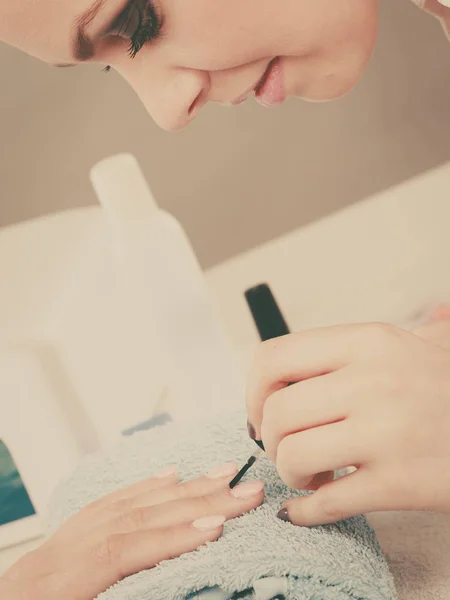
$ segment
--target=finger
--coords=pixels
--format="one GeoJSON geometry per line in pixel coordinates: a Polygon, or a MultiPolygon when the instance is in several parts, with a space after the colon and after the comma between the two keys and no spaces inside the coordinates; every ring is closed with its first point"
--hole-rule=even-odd
{"type": "Polygon", "coordinates": [[[300,382],[280,390],[268,397],[264,405],[261,427],[261,435],[267,455],[275,462],[277,447],[283,438],[293,433],[343,420],[348,416],[350,409],[350,399],[360,395],[361,385],[357,377],[348,375],[346,368],[336,372],[300,382]]]}
{"type": "Polygon", "coordinates": [[[118,512],[140,507],[148,507],[172,501],[173,500],[191,498],[208,495],[228,488],[228,484],[238,471],[237,463],[233,462],[217,466],[204,476],[175,485],[167,486],[154,490],[147,491],[140,494],[123,499],[114,505],[118,512]]]}
{"type": "Polygon", "coordinates": [[[403,337],[407,333],[390,325],[379,323],[369,323],[323,328],[286,336],[263,343],[255,358],[250,374],[247,389],[247,408],[249,423],[253,428],[258,439],[265,401],[271,394],[293,382],[297,382],[327,374],[338,370],[364,355],[385,355],[390,341],[398,339],[400,333],[403,337]]]}
{"type": "Polygon", "coordinates": [[[333,471],[354,465],[364,464],[368,459],[368,451],[363,441],[355,434],[349,421],[340,422],[304,431],[284,438],[278,447],[276,466],[282,480],[290,487],[296,489],[304,489],[304,486],[309,484],[315,475],[327,471],[333,471]]]}
{"type": "Polygon", "coordinates": [[[250,510],[254,509],[262,503],[264,495],[264,485],[262,481],[250,481],[237,486],[232,491],[228,487],[218,493],[190,498],[184,498],[153,506],[137,508],[122,514],[111,522],[106,523],[96,535],[104,538],[108,532],[123,533],[133,530],[174,526],[179,524],[215,514],[223,514],[228,520],[237,517],[250,510]]]}
{"type": "Polygon", "coordinates": [[[59,539],[61,535],[65,535],[72,530],[78,530],[80,521],[86,526],[89,521],[93,521],[94,527],[107,522],[111,519],[111,513],[116,514],[122,512],[132,501],[135,495],[156,493],[158,491],[172,487],[176,487],[178,480],[178,475],[175,467],[170,467],[162,470],[153,477],[139,481],[134,484],[102,497],[83,508],[80,512],[75,514],[67,521],[63,531],[56,531],[52,538],[59,539]]]}
{"type": "Polygon", "coordinates": [[[321,473],[314,476],[310,483],[303,488],[306,490],[313,491],[317,490],[324,485],[334,480],[335,476],[334,471],[329,471],[321,473]]]}
{"type": "Polygon", "coordinates": [[[164,504],[171,501],[209,495],[228,488],[228,484],[237,472],[238,468],[236,463],[232,462],[221,465],[211,470],[207,475],[178,484],[174,480],[167,485],[134,495],[124,496],[117,501],[102,505],[94,513],[96,526],[104,525],[104,529],[100,530],[100,535],[104,535],[112,518],[139,519],[139,508],[147,509],[158,504],[164,504]],[[132,511],[136,509],[134,516],[132,511]]]}
{"type": "Polygon", "coordinates": [[[286,386],[290,383],[300,381],[335,371],[349,363],[349,338],[355,335],[355,329],[359,326],[338,326],[334,327],[317,329],[311,331],[288,335],[261,344],[254,360],[250,373],[247,386],[247,408],[249,421],[254,428],[257,435],[259,434],[264,402],[270,394],[286,386]]]}
{"type": "Polygon", "coordinates": [[[294,499],[287,502],[284,508],[279,514],[279,518],[300,526],[313,526],[331,523],[370,512],[389,509],[385,504],[382,494],[374,483],[374,476],[367,470],[360,470],[325,485],[312,495],[294,499]]]}
{"type": "Polygon", "coordinates": [[[179,479],[175,465],[165,468],[158,472],[153,476],[137,482],[131,485],[111,493],[91,503],[88,507],[91,509],[104,509],[105,505],[116,503],[128,498],[133,497],[139,494],[160,489],[171,485],[175,485],[179,479]]]}
{"type": "Polygon", "coordinates": [[[96,597],[100,593],[122,579],[143,570],[152,568],[161,562],[195,550],[202,545],[217,540],[221,535],[223,530],[224,516],[212,516],[206,519],[192,523],[147,530],[138,530],[124,534],[112,535],[96,546],[91,552],[83,566],[80,580],[85,582],[86,598],[96,597]],[[94,560],[94,568],[91,567],[94,560]]]}

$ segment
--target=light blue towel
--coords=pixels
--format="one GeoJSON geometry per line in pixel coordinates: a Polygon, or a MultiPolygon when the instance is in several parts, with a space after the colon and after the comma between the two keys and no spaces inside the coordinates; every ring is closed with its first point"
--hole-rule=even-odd
{"type": "MultiPolygon", "coordinates": [[[[300,494],[290,490],[281,482],[273,465],[265,456],[250,472],[251,477],[264,479],[266,486],[266,499],[262,507],[226,524],[223,537],[218,541],[124,580],[100,596],[100,600],[184,600],[188,598],[230,598],[237,592],[241,598],[301,600],[396,600],[393,580],[374,533],[363,516],[330,526],[311,528],[296,527],[277,519],[276,515],[284,500],[300,494]]],[[[88,503],[108,493],[147,477],[166,465],[177,464],[182,480],[201,475],[220,463],[236,460],[243,464],[255,449],[247,435],[245,414],[237,412],[211,422],[201,421],[187,432],[179,425],[172,424],[125,439],[112,449],[87,458],[69,480],[60,485],[49,507],[50,532],[88,503]]]]}

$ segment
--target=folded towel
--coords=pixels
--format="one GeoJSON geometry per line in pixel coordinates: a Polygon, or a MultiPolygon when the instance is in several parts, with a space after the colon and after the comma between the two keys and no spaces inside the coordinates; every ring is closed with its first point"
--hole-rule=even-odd
{"type": "MultiPolygon", "coordinates": [[[[276,515],[284,500],[302,494],[288,489],[280,480],[271,461],[264,456],[251,471],[251,477],[264,479],[266,486],[266,498],[262,507],[226,524],[223,538],[196,551],[162,563],[156,568],[131,576],[99,596],[101,600],[180,600],[202,597],[201,591],[210,598],[244,598],[300,600],[394,600],[396,596],[392,578],[373,531],[363,516],[332,525],[312,528],[297,527],[277,519],[276,515]]],[[[246,432],[245,415],[240,411],[211,421],[203,420],[185,432],[180,424],[172,424],[126,438],[114,447],[91,456],[82,462],[74,474],[57,489],[48,509],[49,533],[88,503],[102,496],[150,475],[168,464],[177,464],[181,480],[199,476],[218,464],[234,460],[243,463],[255,449],[246,432]]]]}

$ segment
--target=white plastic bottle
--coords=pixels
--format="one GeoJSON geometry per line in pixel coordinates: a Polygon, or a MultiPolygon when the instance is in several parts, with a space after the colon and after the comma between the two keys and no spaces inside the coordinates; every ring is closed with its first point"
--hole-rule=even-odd
{"type": "MultiPolygon", "coordinates": [[[[130,283],[130,290],[139,290],[139,298],[130,298],[130,306],[135,305],[151,324],[160,348],[159,364],[166,363],[170,376],[167,408],[175,419],[191,420],[206,412],[210,413],[227,405],[240,403],[243,399],[243,377],[232,346],[222,326],[203,273],[184,230],[175,218],[158,207],[135,158],[127,153],[101,161],[92,171],[92,181],[102,207],[109,217],[114,234],[117,257],[130,283]]],[[[152,377],[152,364],[149,356],[148,377],[152,377]]]]}

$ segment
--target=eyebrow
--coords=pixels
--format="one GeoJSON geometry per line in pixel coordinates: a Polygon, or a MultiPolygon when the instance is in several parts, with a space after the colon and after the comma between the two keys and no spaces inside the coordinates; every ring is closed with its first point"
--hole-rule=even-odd
{"type": "Polygon", "coordinates": [[[92,22],[97,16],[108,0],[95,0],[94,4],[75,20],[76,33],[75,40],[73,47],[73,55],[78,62],[83,62],[89,60],[94,55],[94,41],[88,36],[87,29],[92,22]]]}
{"type": "MultiPolygon", "coordinates": [[[[93,5],[84,12],[84,13],[77,17],[74,23],[75,35],[74,41],[72,45],[72,52],[75,62],[84,62],[93,57],[94,51],[94,40],[90,38],[87,32],[87,29],[100,12],[103,7],[107,4],[108,0],[96,0],[93,5]]],[[[73,67],[77,65],[74,63],[60,63],[52,65],[59,68],[73,67]]]]}

